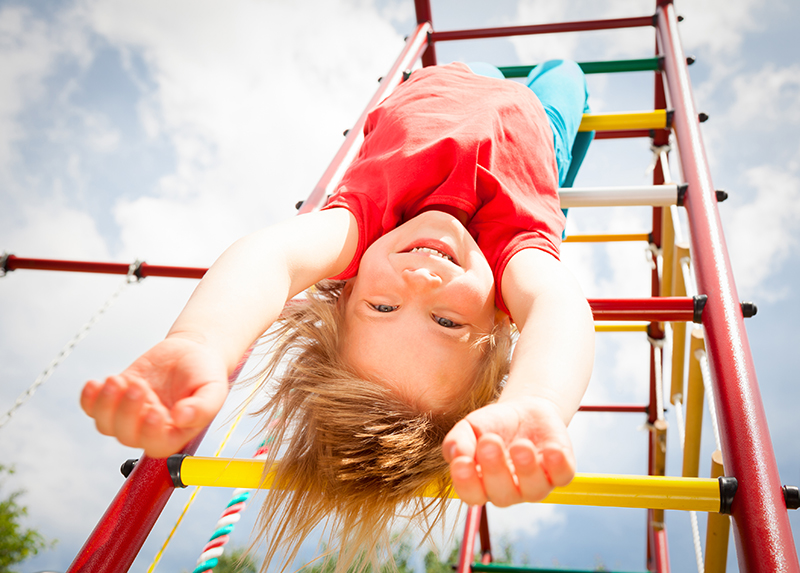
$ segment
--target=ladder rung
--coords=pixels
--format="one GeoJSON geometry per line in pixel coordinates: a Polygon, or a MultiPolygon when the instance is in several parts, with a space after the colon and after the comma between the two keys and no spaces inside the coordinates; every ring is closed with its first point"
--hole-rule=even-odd
{"type": "Polygon", "coordinates": [[[692,322],[699,321],[704,300],[700,297],[695,298],[687,297],[652,297],[639,299],[589,299],[595,321],[636,321],[659,322],[692,322]]]}
{"type": "Polygon", "coordinates": [[[655,111],[598,114],[584,114],[578,131],[593,131],[598,130],[605,131],[647,129],[665,129],[670,127],[672,112],[664,109],[654,110],[655,111]]]}
{"type": "Polygon", "coordinates": [[[686,185],[666,184],[664,185],[653,185],[618,187],[598,187],[564,188],[558,190],[561,208],[620,206],[669,206],[682,204],[686,185]]]}
{"type": "MultiPolygon", "coordinates": [[[[651,58],[587,62],[577,62],[585,74],[606,73],[632,72],[641,71],[656,71],[660,69],[660,59],[656,57],[651,58]]],[[[515,66],[506,66],[498,68],[506,78],[512,78],[527,77],[529,74],[538,64],[533,65],[515,66]]]]}
{"type": "Polygon", "coordinates": [[[628,242],[639,241],[650,242],[650,237],[649,233],[630,233],[628,234],[583,234],[569,235],[561,242],[569,243],[622,242],[628,242]]]}
{"type": "Polygon", "coordinates": [[[648,327],[648,323],[636,324],[596,324],[594,326],[596,332],[647,332],[648,327]]]}
{"type": "MultiPolygon", "coordinates": [[[[556,488],[541,502],[556,504],[720,512],[720,508],[729,511],[735,491],[735,480],[731,478],[693,478],[654,476],[638,476],[611,474],[577,474],[569,485],[556,488]]],[[[179,454],[168,458],[168,467],[176,487],[196,486],[252,488],[268,489],[274,482],[274,472],[265,472],[263,460],[184,456],[179,454]]],[[[457,498],[454,492],[450,497],[457,498]]]]}
{"type": "MultiPolygon", "coordinates": [[[[591,570],[579,569],[549,568],[517,566],[506,564],[501,564],[491,563],[487,564],[479,563],[473,563],[470,570],[475,573],[592,573],[598,569],[591,570]]],[[[609,573],[615,573],[604,569],[601,570],[609,573]]],[[[637,572],[624,572],[627,573],[639,573],[637,572]]]]}

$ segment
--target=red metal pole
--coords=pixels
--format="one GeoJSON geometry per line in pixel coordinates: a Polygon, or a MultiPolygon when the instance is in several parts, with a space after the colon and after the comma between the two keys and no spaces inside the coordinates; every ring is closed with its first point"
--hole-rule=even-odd
{"type": "Polygon", "coordinates": [[[624,321],[679,322],[692,321],[695,315],[695,299],[688,297],[655,297],[651,298],[629,299],[588,299],[595,320],[606,321],[624,321]]]}
{"type": "Polygon", "coordinates": [[[594,139],[613,139],[654,137],[654,135],[658,137],[663,133],[668,137],[670,132],[666,130],[631,129],[633,130],[600,131],[596,131],[594,139]]]}
{"type": "Polygon", "coordinates": [[[418,25],[413,33],[408,37],[404,48],[388,73],[381,79],[379,87],[365,108],[362,114],[349,131],[343,143],[319,181],[299,210],[298,215],[313,211],[323,206],[327,196],[333,192],[341,179],[345,171],[354,158],[363,141],[363,129],[368,115],[374,107],[392,92],[394,88],[402,82],[404,73],[412,68],[414,64],[421,56],[428,44],[428,34],[431,29],[431,25],[425,22],[418,25]]]}
{"type": "MultiPolygon", "coordinates": [[[[166,466],[167,458],[155,459],[143,456],[137,463],[67,571],[67,573],[124,573],[128,571],[174,490],[174,485],[166,466]]],[[[186,445],[180,452],[192,455],[196,452],[208,428],[186,445]]],[[[249,351],[229,378],[231,384],[235,381],[249,356],[249,351]]]]}
{"type": "MultiPolygon", "coordinates": [[[[415,0],[415,10],[417,18],[417,24],[429,23],[432,27],[432,12],[430,4],[430,0],[415,0]]],[[[429,41],[427,48],[422,56],[422,63],[424,67],[435,65],[437,65],[435,47],[433,43],[429,41]]]]}
{"type": "Polygon", "coordinates": [[[480,527],[481,515],[483,511],[483,506],[469,506],[465,523],[465,529],[458,560],[456,568],[456,573],[470,573],[475,549],[475,543],[480,527]]]}
{"type": "Polygon", "coordinates": [[[506,27],[436,32],[431,33],[431,42],[480,39],[521,35],[528,35],[614,29],[650,26],[654,25],[653,15],[640,17],[584,21],[506,27]]]}
{"type": "MultiPolygon", "coordinates": [[[[21,258],[9,254],[5,263],[5,270],[10,271],[21,269],[80,272],[93,273],[127,275],[132,266],[124,263],[109,263],[86,261],[27,258],[21,258]]],[[[142,262],[135,267],[135,275],[139,278],[144,278],[150,276],[199,279],[203,277],[208,268],[152,265],[142,262]]]]}
{"type": "Polygon", "coordinates": [[[706,344],[720,425],[725,472],[737,478],[739,486],[732,506],[739,570],[750,572],[800,572],[797,556],[760,393],[719,216],[715,194],[702,142],[687,69],[679,36],[677,19],[671,2],[659,0],[657,34],[661,51],[665,58],[664,71],[674,113],[673,125],[679,146],[683,172],[689,186],[685,203],[689,220],[693,260],[699,291],[708,294],[709,299],[703,314],[703,323],[706,328],[706,344]]]}

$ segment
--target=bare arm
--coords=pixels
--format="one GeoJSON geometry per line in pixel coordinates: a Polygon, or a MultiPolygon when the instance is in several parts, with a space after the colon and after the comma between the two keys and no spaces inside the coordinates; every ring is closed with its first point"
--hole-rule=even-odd
{"type": "Polygon", "coordinates": [[[104,382],[88,381],[81,395],[81,407],[94,419],[100,433],[116,437],[124,445],[143,448],[150,457],[162,457],[176,452],[213,420],[227,396],[229,375],[250,345],[276,320],[287,300],[320,280],[343,271],[353,257],[357,242],[357,227],[352,215],[344,209],[332,209],[298,217],[240,239],[225,252],[206,274],[164,340],[145,353],[119,375],[106,378],[104,382]]]}
{"type": "Polygon", "coordinates": [[[444,455],[451,464],[451,473],[457,492],[467,503],[478,504],[489,500],[498,505],[541,500],[554,486],[567,484],[574,476],[575,462],[566,427],[578,407],[589,380],[593,363],[594,335],[590,309],[575,279],[562,263],[542,251],[528,249],[518,252],[508,264],[502,280],[503,297],[521,333],[515,348],[508,381],[498,402],[474,412],[454,427],[444,444],[444,455]]]}

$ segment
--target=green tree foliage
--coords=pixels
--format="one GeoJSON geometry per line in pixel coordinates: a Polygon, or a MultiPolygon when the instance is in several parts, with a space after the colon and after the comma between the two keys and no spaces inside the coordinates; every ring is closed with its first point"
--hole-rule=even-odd
{"type": "Polygon", "coordinates": [[[258,567],[253,556],[246,554],[246,549],[242,547],[238,547],[224,553],[219,559],[218,565],[214,569],[214,573],[257,573],[258,567]]]}
{"type": "MultiPolygon", "coordinates": [[[[27,514],[27,507],[19,505],[17,500],[25,492],[21,490],[10,493],[8,497],[0,499],[0,573],[13,573],[12,567],[33,556],[49,545],[43,537],[34,529],[24,529],[20,523],[21,518],[27,514]]],[[[0,475],[13,473],[13,469],[0,464],[0,475]]]]}

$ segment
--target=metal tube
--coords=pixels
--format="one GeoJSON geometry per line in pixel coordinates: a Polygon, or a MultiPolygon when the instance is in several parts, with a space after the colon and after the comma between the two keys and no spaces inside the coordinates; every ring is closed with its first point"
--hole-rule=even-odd
{"type": "Polygon", "coordinates": [[[589,303],[592,309],[594,320],[609,321],[639,321],[658,322],[681,321],[692,321],[694,314],[694,299],[686,297],[652,297],[654,298],[631,299],[589,299],[589,303]]]}
{"type": "Polygon", "coordinates": [[[529,35],[583,31],[652,26],[654,25],[652,16],[584,21],[506,27],[438,32],[433,32],[431,36],[431,42],[478,39],[513,36],[518,35],[529,35]]]}
{"type": "Polygon", "coordinates": [[[363,128],[369,113],[403,81],[403,72],[412,68],[414,63],[418,60],[428,44],[428,34],[431,29],[431,25],[426,22],[417,25],[415,30],[408,38],[404,48],[388,73],[383,76],[378,89],[370,100],[359,118],[349,130],[344,142],[323,174],[321,178],[297,213],[302,214],[316,210],[323,205],[328,195],[332,193],[357,153],[363,141],[363,128]]]}
{"type": "Polygon", "coordinates": [[[481,517],[484,508],[481,506],[469,506],[467,514],[464,535],[462,541],[455,573],[470,573],[472,564],[476,539],[480,525],[481,517]]]}
{"type": "Polygon", "coordinates": [[[648,413],[649,405],[581,405],[578,411],[583,412],[603,412],[626,413],[648,413]]]}
{"type": "Polygon", "coordinates": [[[601,242],[616,242],[649,241],[649,233],[630,233],[628,234],[589,234],[569,235],[564,239],[563,243],[601,242]]]}
{"type": "MultiPolygon", "coordinates": [[[[673,337],[672,354],[671,386],[670,397],[673,404],[681,400],[684,391],[686,331],[687,327],[685,323],[677,322],[672,324],[673,337]]],[[[686,244],[675,245],[673,280],[671,292],[677,296],[686,296],[685,283],[681,261],[689,255],[689,248],[686,244]]]]}
{"type": "MultiPolygon", "coordinates": [[[[652,58],[591,62],[578,62],[578,65],[585,74],[612,73],[634,72],[641,71],[655,71],[659,70],[660,64],[659,58],[652,58]]],[[[533,65],[513,66],[504,66],[498,68],[505,78],[514,78],[527,77],[530,73],[538,64],[533,65]]]]}
{"type": "MultiPolygon", "coordinates": [[[[10,271],[22,269],[77,272],[127,275],[132,265],[123,263],[111,263],[83,261],[29,258],[23,258],[10,255],[6,258],[5,270],[10,271]]],[[[201,279],[208,268],[153,265],[142,262],[137,265],[136,276],[142,278],[151,276],[201,279]]]]}
{"type": "MultiPolygon", "coordinates": [[[[414,0],[417,24],[429,23],[432,27],[432,12],[430,2],[430,0],[414,0]]],[[[436,57],[435,46],[429,42],[427,47],[422,56],[422,65],[425,67],[437,64],[436,57]]]]}
{"type": "Polygon", "coordinates": [[[652,111],[597,114],[584,114],[579,128],[580,132],[591,131],[608,131],[646,129],[664,129],[669,128],[670,117],[666,109],[652,111]]]}
{"type": "MultiPolygon", "coordinates": [[[[722,514],[708,514],[704,569],[705,573],[725,573],[726,569],[730,524],[730,517],[722,514]]],[[[717,478],[724,475],[722,453],[717,449],[712,455],[711,478],[717,478]]]]}
{"type": "Polygon", "coordinates": [[[637,324],[600,324],[596,323],[594,327],[596,332],[647,332],[649,325],[645,323],[637,324]]]}
{"type": "Polygon", "coordinates": [[[686,407],[685,437],[682,473],[683,477],[695,477],[699,475],[699,464],[704,400],[705,396],[701,370],[695,351],[704,349],[704,340],[701,329],[696,329],[691,332],[690,362],[686,397],[685,401],[686,407]]]}
{"type": "MultiPolygon", "coordinates": [[[[718,480],[707,478],[693,478],[607,474],[586,474],[578,473],[569,485],[555,489],[541,503],[618,507],[710,511],[717,512],[720,508],[720,485],[718,480]]],[[[267,488],[272,485],[274,477],[272,472],[264,472],[264,461],[256,460],[189,456],[182,460],[180,466],[180,481],[184,486],[195,485],[215,487],[267,488]]],[[[480,515],[477,513],[475,526],[477,530],[480,515]]],[[[436,495],[426,491],[423,495],[436,495]]],[[[454,491],[450,497],[458,498],[454,491]]]]}
{"type": "Polygon", "coordinates": [[[606,139],[641,138],[652,138],[664,132],[666,138],[670,134],[669,130],[663,129],[650,130],[646,129],[630,129],[632,130],[608,131],[597,131],[594,138],[595,140],[606,139]]]}
{"type": "Polygon", "coordinates": [[[744,571],[766,572],[781,571],[799,573],[800,569],[758,384],[716,203],[716,197],[702,142],[687,68],[678,32],[677,18],[672,3],[666,0],[658,0],[657,36],[665,62],[664,70],[674,111],[674,127],[680,151],[682,170],[689,187],[685,203],[689,220],[694,267],[699,292],[708,294],[709,301],[703,315],[709,360],[713,376],[726,470],[738,479],[740,486],[733,509],[739,568],[744,571]]]}
{"type": "Polygon", "coordinates": [[[558,189],[561,208],[623,206],[665,206],[674,205],[679,202],[679,185],[673,184],[669,185],[651,185],[616,187],[585,187],[563,188],[558,189]]]}

